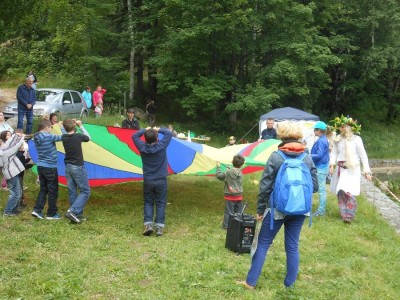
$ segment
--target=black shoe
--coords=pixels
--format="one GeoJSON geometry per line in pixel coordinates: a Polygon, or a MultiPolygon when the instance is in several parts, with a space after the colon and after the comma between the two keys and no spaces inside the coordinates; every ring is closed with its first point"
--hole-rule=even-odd
{"type": "Polygon", "coordinates": [[[158,237],[163,235],[163,227],[161,227],[157,226],[156,229],[156,236],[158,236],[158,237]]]}
{"type": "Polygon", "coordinates": [[[76,216],[79,218],[77,219],[80,219],[82,221],[87,221],[87,217],[85,215],[81,214],[76,216]]]}
{"type": "Polygon", "coordinates": [[[153,225],[149,224],[144,226],[146,227],[145,228],[143,234],[145,236],[149,236],[154,232],[153,225]]]}
{"type": "Polygon", "coordinates": [[[39,219],[43,219],[43,216],[41,212],[32,211],[31,214],[32,216],[39,219]]]}
{"type": "Polygon", "coordinates": [[[66,218],[70,219],[72,223],[76,224],[80,224],[81,222],[81,221],[73,212],[69,211],[67,211],[65,215],[66,218]]]}

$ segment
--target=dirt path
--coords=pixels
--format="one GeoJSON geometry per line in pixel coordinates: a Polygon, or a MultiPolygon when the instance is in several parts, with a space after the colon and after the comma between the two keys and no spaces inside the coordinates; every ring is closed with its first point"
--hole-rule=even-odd
{"type": "Polygon", "coordinates": [[[6,104],[7,104],[16,100],[16,89],[14,88],[0,88],[0,111],[3,111],[6,104]]]}

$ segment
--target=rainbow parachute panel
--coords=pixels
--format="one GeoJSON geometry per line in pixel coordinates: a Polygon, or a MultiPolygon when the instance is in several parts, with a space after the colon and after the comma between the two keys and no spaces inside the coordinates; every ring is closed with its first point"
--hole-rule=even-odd
{"type": "MultiPolygon", "coordinates": [[[[130,129],[84,124],[85,128],[91,137],[91,141],[87,143],[82,143],[83,153],[90,186],[98,186],[143,180],[142,163],[139,151],[133,143],[132,136],[135,131],[130,129]]],[[[223,171],[230,165],[234,154],[241,154],[247,159],[241,171],[246,174],[264,169],[265,163],[272,152],[276,150],[280,141],[276,140],[259,141],[254,143],[231,146],[218,149],[206,145],[173,138],[167,149],[168,164],[170,174],[182,174],[206,176],[214,176],[216,171],[216,162],[220,160],[223,171]]],[[[66,185],[65,168],[64,162],[65,152],[61,142],[57,142],[59,183],[66,185]]],[[[29,140],[29,149],[32,159],[36,162],[38,157],[33,140],[29,140]]],[[[60,126],[53,126],[53,134],[61,134],[60,126]]]]}

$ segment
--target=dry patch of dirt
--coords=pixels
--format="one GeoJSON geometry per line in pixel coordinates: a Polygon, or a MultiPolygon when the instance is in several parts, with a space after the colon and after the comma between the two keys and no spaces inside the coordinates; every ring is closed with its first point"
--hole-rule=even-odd
{"type": "Polygon", "coordinates": [[[16,88],[0,88],[0,111],[3,111],[6,104],[7,104],[16,100],[16,88]]]}

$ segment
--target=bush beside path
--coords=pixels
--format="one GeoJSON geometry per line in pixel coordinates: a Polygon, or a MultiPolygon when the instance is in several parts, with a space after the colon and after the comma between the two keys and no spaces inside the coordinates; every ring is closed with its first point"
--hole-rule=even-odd
{"type": "Polygon", "coordinates": [[[16,100],[16,89],[12,88],[0,88],[0,111],[3,111],[6,104],[7,104],[16,100]]]}

